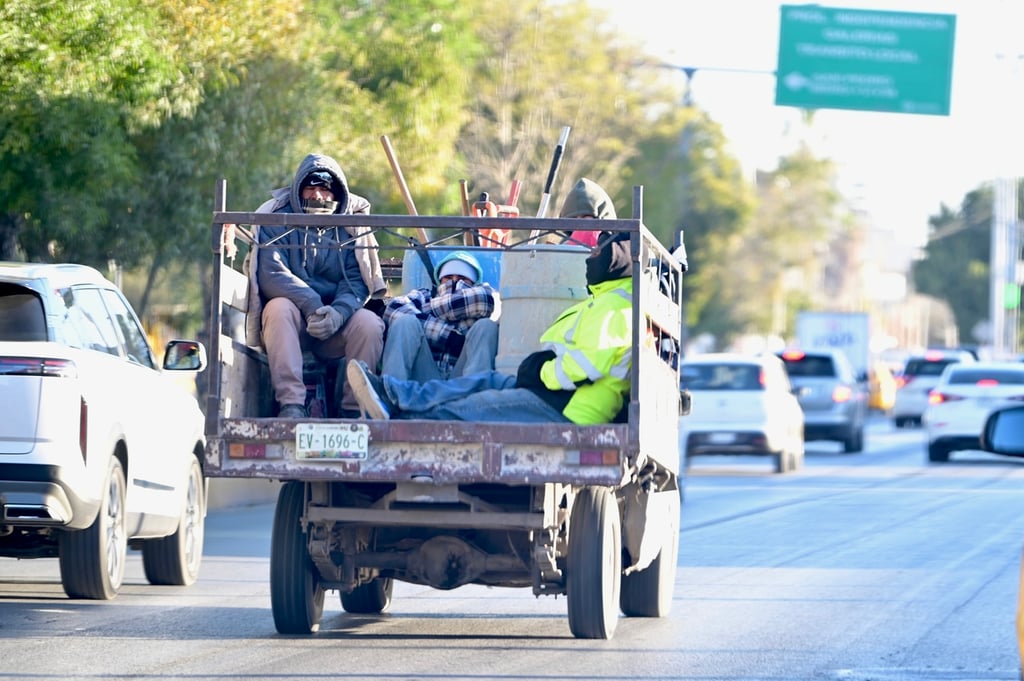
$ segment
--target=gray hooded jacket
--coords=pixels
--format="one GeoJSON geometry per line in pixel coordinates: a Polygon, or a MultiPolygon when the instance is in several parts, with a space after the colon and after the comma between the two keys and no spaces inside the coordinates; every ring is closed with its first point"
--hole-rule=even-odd
{"type": "MultiPolygon", "coordinates": [[[[314,229],[263,226],[256,228],[256,255],[247,259],[250,286],[249,307],[246,322],[246,343],[257,348],[263,344],[260,333],[262,308],[265,301],[275,297],[287,297],[298,307],[304,318],[323,305],[330,305],[341,313],[343,324],[372,297],[382,297],[387,291],[378,257],[378,241],[369,229],[357,227],[314,229]],[[353,245],[338,249],[336,244],[355,237],[353,245]]],[[[366,199],[350,192],[345,175],[333,157],[310,153],[300,163],[290,186],[272,191],[272,198],[258,208],[256,212],[301,213],[301,190],[303,181],[312,172],[327,171],[335,178],[332,188],[337,203],[336,214],[370,214],[370,203],[366,199]]]]}

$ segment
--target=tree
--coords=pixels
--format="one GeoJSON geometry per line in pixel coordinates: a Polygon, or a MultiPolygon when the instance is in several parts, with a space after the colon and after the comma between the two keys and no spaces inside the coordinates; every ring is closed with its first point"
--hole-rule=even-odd
{"type": "Polygon", "coordinates": [[[710,334],[720,339],[727,338],[743,329],[747,323],[737,313],[736,299],[751,293],[738,291],[726,297],[735,288],[730,283],[737,275],[736,259],[729,260],[731,241],[744,227],[754,207],[754,197],[736,159],[728,154],[721,127],[700,110],[689,106],[665,108],[645,129],[645,135],[639,144],[639,154],[630,167],[631,176],[644,184],[647,201],[645,220],[663,243],[675,245],[677,230],[683,229],[690,265],[683,288],[689,335],[710,334]]]}
{"type": "Polygon", "coordinates": [[[993,194],[991,185],[983,185],[966,194],[959,210],[954,212],[942,205],[940,213],[929,218],[929,239],[925,249],[925,257],[913,265],[912,278],[916,292],[946,301],[952,310],[959,337],[965,339],[973,337],[972,331],[979,322],[989,318],[988,308],[993,194]]]}
{"type": "Polygon", "coordinates": [[[149,8],[134,8],[135,3],[97,0],[71,4],[56,1],[10,0],[0,5],[0,103],[0,256],[10,259],[25,254],[45,257],[52,235],[74,240],[103,220],[106,196],[132,174],[133,150],[127,138],[127,129],[143,125],[158,115],[149,95],[170,84],[174,68],[146,37],[152,34],[157,18],[149,8]],[[28,229],[37,231],[19,243],[19,236],[28,229]]]}
{"type": "Polygon", "coordinates": [[[571,127],[547,214],[558,215],[559,200],[584,176],[602,185],[615,201],[622,218],[631,215],[629,195],[621,196],[629,174],[628,165],[639,153],[638,144],[650,122],[648,116],[658,97],[663,104],[675,98],[673,91],[643,87],[651,80],[637,71],[644,54],[619,40],[604,15],[579,0],[555,3],[539,0],[512,3],[481,3],[480,15],[488,18],[474,25],[485,52],[472,74],[472,111],[458,137],[457,147],[462,163],[455,171],[469,182],[472,200],[485,191],[502,204],[513,179],[524,182],[519,205],[522,214],[536,215],[555,147],[564,127],[571,127]]]}

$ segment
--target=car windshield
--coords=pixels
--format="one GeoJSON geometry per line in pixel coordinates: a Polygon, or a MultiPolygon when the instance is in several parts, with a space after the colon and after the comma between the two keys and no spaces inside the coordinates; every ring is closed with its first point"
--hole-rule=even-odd
{"type": "Polygon", "coordinates": [[[904,371],[904,375],[913,376],[939,376],[949,364],[956,363],[956,360],[946,359],[941,360],[909,360],[904,371]]]}
{"type": "Polygon", "coordinates": [[[834,364],[831,358],[826,356],[819,356],[805,355],[800,358],[789,358],[783,357],[788,374],[792,377],[832,377],[836,375],[834,364]]]}
{"type": "Polygon", "coordinates": [[[1024,372],[978,368],[956,370],[949,377],[949,384],[956,385],[975,384],[982,381],[994,381],[1000,384],[1011,385],[1024,385],[1024,372]]]}
{"type": "Polygon", "coordinates": [[[699,364],[683,365],[680,370],[682,387],[691,390],[763,390],[760,367],[748,364],[708,364],[699,364]]]}
{"type": "Polygon", "coordinates": [[[0,341],[47,341],[46,321],[42,301],[34,292],[22,286],[6,283],[0,283],[0,341]]]}

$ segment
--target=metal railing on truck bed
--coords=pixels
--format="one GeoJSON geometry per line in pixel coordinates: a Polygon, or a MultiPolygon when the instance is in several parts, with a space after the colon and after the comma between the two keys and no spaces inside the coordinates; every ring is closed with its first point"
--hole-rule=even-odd
{"type": "Polygon", "coordinates": [[[678,474],[679,377],[676,359],[680,342],[682,268],[642,222],[642,187],[634,188],[634,218],[610,220],[562,218],[370,215],[324,215],[227,211],[224,181],[218,184],[211,241],[216,261],[211,309],[211,358],[208,396],[206,472],[209,476],[315,480],[394,481],[396,477],[426,479],[438,484],[485,482],[508,484],[560,483],[617,486],[637,477],[638,471],[662,468],[678,474]],[[632,354],[631,388],[625,422],[598,425],[490,423],[410,420],[370,421],[331,418],[319,420],[368,434],[369,442],[357,455],[329,459],[303,454],[296,445],[297,421],[273,418],[273,398],[263,349],[246,345],[243,329],[249,284],[243,264],[245,254],[259,248],[259,227],[286,227],[299,230],[356,227],[374,232],[379,241],[401,245],[380,247],[383,262],[396,262],[387,253],[402,253],[404,287],[418,280],[410,271],[420,267],[419,282],[427,269],[419,260],[458,248],[502,265],[518,260],[535,259],[537,271],[545,272],[579,260],[578,280],[568,287],[561,280],[550,285],[561,292],[541,292],[547,302],[524,295],[509,296],[513,287],[535,286],[517,269],[518,281],[499,281],[503,310],[499,325],[499,361],[539,349],[539,333],[552,321],[537,312],[560,295],[559,310],[586,295],[583,262],[589,249],[564,242],[573,230],[628,232],[633,263],[632,354]],[[521,327],[532,318],[540,326],[524,342],[521,327]],[[419,239],[407,237],[405,231],[418,233],[419,239]],[[532,340],[538,347],[519,347],[532,340]]]}

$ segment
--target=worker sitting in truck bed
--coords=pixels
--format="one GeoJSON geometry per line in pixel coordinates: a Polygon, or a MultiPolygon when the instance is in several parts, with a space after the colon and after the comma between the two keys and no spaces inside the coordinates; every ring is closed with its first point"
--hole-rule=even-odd
{"type": "Polygon", "coordinates": [[[586,260],[586,276],[590,296],[567,309],[541,336],[542,350],[529,354],[520,364],[516,378],[494,370],[450,379],[423,382],[401,380],[389,375],[375,376],[366,364],[352,359],[346,367],[346,376],[363,413],[374,419],[396,418],[488,422],[571,422],[583,425],[612,422],[619,413],[631,387],[629,379],[632,357],[632,270],[628,234],[605,235],[586,260]]]}
{"type": "MultiPolygon", "coordinates": [[[[282,418],[307,418],[305,402],[307,389],[303,378],[303,350],[311,350],[318,359],[356,358],[375,366],[383,351],[384,324],[381,317],[363,306],[373,296],[383,295],[386,290],[377,254],[377,241],[371,232],[358,227],[304,229],[264,226],[259,232],[259,256],[250,262],[250,284],[257,295],[250,295],[249,326],[259,322],[263,328],[246,333],[255,343],[261,340],[267,352],[271,381],[282,418]]],[[[370,201],[349,191],[346,178],[337,162],[329,156],[309,153],[299,165],[291,185],[277,190],[256,212],[327,214],[369,214],[370,201]]],[[[348,387],[344,386],[338,415],[345,417],[359,416],[358,406],[348,387]]]]}
{"type": "Polygon", "coordinates": [[[426,287],[416,288],[403,295],[392,298],[385,307],[383,316],[387,329],[382,361],[382,372],[398,378],[425,381],[493,370],[498,347],[498,324],[495,320],[499,294],[483,278],[483,270],[476,258],[468,252],[459,250],[448,255],[435,266],[436,288],[426,287]]]}

